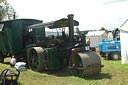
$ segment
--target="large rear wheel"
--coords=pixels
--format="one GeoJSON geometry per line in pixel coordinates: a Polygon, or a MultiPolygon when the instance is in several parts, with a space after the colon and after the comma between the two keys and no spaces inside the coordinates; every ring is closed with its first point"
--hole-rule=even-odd
{"type": "Polygon", "coordinates": [[[29,65],[30,69],[34,71],[39,71],[37,72],[42,71],[44,70],[44,64],[43,60],[44,62],[43,57],[45,56],[44,51],[44,49],[40,47],[34,47],[30,49],[28,60],[29,65]]]}

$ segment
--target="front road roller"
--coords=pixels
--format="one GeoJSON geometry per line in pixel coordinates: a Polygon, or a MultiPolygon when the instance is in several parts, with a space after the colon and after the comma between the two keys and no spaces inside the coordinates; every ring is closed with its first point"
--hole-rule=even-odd
{"type": "Polygon", "coordinates": [[[96,53],[92,51],[89,51],[85,52],[76,52],[75,56],[72,55],[69,60],[69,68],[71,72],[71,73],[73,76],[84,77],[98,75],[101,71],[101,67],[102,67],[100,58],[97,53],[96,53]]]}

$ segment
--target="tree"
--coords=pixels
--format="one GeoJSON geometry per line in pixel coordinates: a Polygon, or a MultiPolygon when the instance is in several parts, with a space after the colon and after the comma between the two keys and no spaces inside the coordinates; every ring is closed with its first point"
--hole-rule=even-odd
{"type": "Polygon", "coordinates": [[[80,28],[76,27],[75,29],[77,34],[79,34],[79,35],[83,33],[78,29],[80,28]]]}
{"type": "Polygon", "coordinates": [[[103,27],[102,26],[100,30],[101,30],[101,31],[106,29],[103,27]]]}
{"type": "Polygon", "coordinates": [[[108,33],[108,30],[103,27],[102,28],[101,26],[100,31],[106,31],[104,32],[108,33]]]}
{"type": "Polygon", "coordinates": [[[14,8],[5,0],[0,0],[0,21],[13,19],[13,16],[15,12],[14,8]]]}
{"type": "Polygon", "coordinates": [[[0,0],[0,4],[1,3],[6,0],[0,0]]]}

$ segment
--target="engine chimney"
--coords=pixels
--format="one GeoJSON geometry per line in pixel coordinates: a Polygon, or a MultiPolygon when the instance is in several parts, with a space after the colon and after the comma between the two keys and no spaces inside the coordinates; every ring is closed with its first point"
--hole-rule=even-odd
{"type": "Polygon", "coordinates": [[[13,16],[13,20],[17,19],[16,18],[16,12],[14,12],[13,16]]]}
{"type": "Polygon", "coordinates": [[[68,16],[68,20],[69,32],[69,37],[72,39],[74,39],[74,20],[73,19],[74,15],[73,14],[69,14],[68,16]]]}

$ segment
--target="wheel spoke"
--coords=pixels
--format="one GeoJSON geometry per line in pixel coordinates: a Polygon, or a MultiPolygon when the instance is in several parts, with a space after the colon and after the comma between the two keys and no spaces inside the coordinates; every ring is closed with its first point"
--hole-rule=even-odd
{"type": "Polygon", "coordinates": [[[29,62],[29,64],[32,70],[36,71],[38,69],[38,65],[40,65],[36,63],[40,61],[38,61],[38,56],[36,50],[34,49],[32,49],[30,53],[29,62]]]}
{"type": "MultiPolygon", "coordinates": [[[[79,55],[76,55],[76,66],[77,68],[70,69],[70,70],[72,74],[72,75],[80,77],[82,76],[83,70],[77,69],[78,68],[83,68],[82,60],[81,59],[79,55]]],[[[68,63],[70,63],[70,67],[73,67],[73,62],[72,58],[70,58],[70,62],[68,63]]]]}

